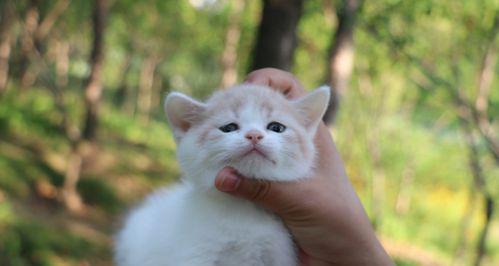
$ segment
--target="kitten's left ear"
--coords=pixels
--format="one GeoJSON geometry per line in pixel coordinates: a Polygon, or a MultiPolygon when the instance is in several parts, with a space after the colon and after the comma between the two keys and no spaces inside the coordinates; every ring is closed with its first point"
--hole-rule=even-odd
{"type": "Polygon", "coordinates": [[[301,113],[305,115],[305,119],[304,124],[308,132],[314,134],[322,118],[325,113],[328,106],[330,95],[330,87],[325,85],[309,93],[303,97],[293,102],[293,106],[298,109],[301,113]]]}
{"type": "Polygon", "coordinates": [[[205,104],[195,100],[181,93],[175,92],[171,92],[166,98],[164,102],[164,110],[168,119],[169,123],[173,130],[174,136],[177,141],[190,129],[192,125],[201,119],[202,115],[206,108],[205,104]]]}

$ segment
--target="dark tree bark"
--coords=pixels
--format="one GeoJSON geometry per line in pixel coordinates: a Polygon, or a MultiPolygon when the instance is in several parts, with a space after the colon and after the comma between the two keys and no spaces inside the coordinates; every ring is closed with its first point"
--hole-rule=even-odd
{"type": "Polygon", "coordinates": [[[87,140],[94,140],[95,138],[98,125],[98,118],[99,108],[102,91],[102,71],[104,55],[104,37],[105,23],[107,11],[107,0],[95,0],[94,2],[93,19],[93,41],[92,50],[90,58],[91,72],[85,84],[85,100],[86,114],[83,129],[83,138],[87,140]]]}
{"type": "Polygon", "coordinates": [[[333,124],[339,108],[340,99],[347,89],[350,79],[353,67],[354,53],[354,43],[353,36],[355,25],[357,12],[360,5],[360,0],[343,0],[343,6],[337,11],[338,21],[338,26],[331,44],[329,54],[330,54],[328,67],[327,82],[331,87],[331,95],[329,105],[323,119],[326,124],[333,124]]]}
{"type": "Polygon", "coordinates": [[[477,255],[475,259],[474,265],[477,266],[481,265],[484,256],[486,251],[486,241],[488,234],[493,215],[494,208],[495,204],[495,202],[492,196],[487,194],[484,198],[485,216],[485,221],[481,232],[479,238],[477,248],[477,255]]]}
{"type": "Polygon", "coordinates": [[[302,14],[303,0],[263,0],[263,11],[256,43],[254,50],[254,56],[252,65],[250,70],[253,70],[266,67],[272,67],[290,71],[292,65],[294,52],[297,45],[296,28],[302,14]]]}
{"type": "Polygon", "coordinates": [[[9,61],[11,50],[13,40],[11,30],[13,20],[14,10],[11,3],[8,0],[0,5],[1,10],[0,25],[0,97],[4,92],[7,85],[9,70],[9,61]]]}

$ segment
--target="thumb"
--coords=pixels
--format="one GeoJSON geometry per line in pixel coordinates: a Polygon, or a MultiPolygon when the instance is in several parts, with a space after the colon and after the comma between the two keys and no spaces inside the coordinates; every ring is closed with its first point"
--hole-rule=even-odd
{"type": "Polygon", "coordinates": [[[278,212],[286,202],[285,195],[283,195],[281,187],[283,184],[266,180],[254,179],[246,178],[242,176],[234,169],[229,167],[224,167],[218,174],[215,180],[215,187],[219,190],[226,193],[249,200],[275,212],[278,212]]]}

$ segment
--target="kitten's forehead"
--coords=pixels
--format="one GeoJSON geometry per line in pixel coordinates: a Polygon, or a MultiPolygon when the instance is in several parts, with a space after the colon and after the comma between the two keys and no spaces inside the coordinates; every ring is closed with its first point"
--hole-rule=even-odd
{"type": "Polygon", "coordinates": [[[231,88],[227,90],[216,92],[207,102],[207,111],[208,115],[212,114],[216,114],[229,112],[237,116],[242,113],[247,112],[248,108],[262,113],[263,114],[269,115],[274,112],[289,112],[292,110],[290,103],[282,94],[264,86],[251,85],[247,84],[243,84],[231,88]]]}

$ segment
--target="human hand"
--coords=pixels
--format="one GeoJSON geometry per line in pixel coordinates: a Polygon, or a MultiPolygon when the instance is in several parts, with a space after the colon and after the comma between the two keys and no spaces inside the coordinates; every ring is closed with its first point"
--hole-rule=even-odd
{"type": "MultiPolygon", "coordinates": [[[[273,182],[265,180],[248,179],[241,176],[232,168],[224,168],[218,175],[215,181],[215,186],[220,190],[235,196],[244,198],[261,205],[278,215],[291,233],[300,250],[300,257],[301,265],[394,265],[377,239],[363,207],[345,173],[344,166],[327,127],[321,122],[314,140],[317,149],[318,159],[316,170],[313,177],[299,182],[273,182]]],[[[246,82],[256,84],[266,85],[285,94],[290,99],[295,99],[305,94],[303,87],[297,79],[289,73],[277,69],[267,68],[254,71],[248,75],[246,82]]]]}

